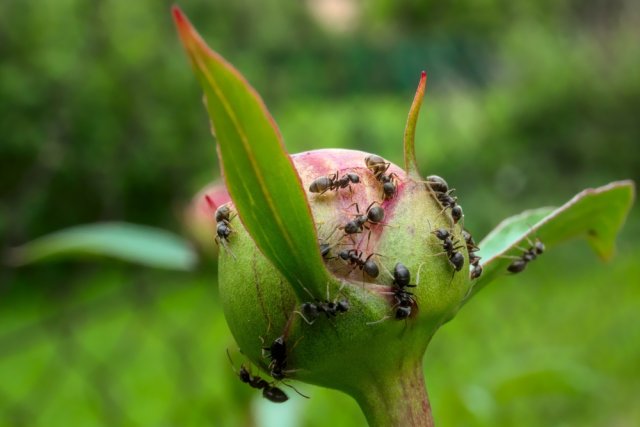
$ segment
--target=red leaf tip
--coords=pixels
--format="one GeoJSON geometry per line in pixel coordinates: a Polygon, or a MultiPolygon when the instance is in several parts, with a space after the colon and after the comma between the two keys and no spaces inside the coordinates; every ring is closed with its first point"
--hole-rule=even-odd
{"type": "Polygon", "coordinates": [[[217,209],[216,205],[215,204],[209,195],[204,195],[205,199],[209,207],[212,211],[216,211],[217,209]]]}
{"type": "Polygon", "coordinates": [[[186,20],[185,16],[180,7],[174,4],[171,8],[174,19],[177,24],[184,24],[186,20]]]}

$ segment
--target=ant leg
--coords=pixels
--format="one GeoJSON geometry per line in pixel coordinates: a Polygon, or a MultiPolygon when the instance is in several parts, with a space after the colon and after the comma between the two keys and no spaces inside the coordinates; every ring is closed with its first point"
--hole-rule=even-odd
{"type": "Polygon", "coordinates": [[[385,316],[379,320],[371,322],[367,322],[366,325],[372,325],[376,324],[381,323],[387,320],[392,316],[389,315],[387,315],[385,316]]]}
{"type": "MultiPolygon", "coordinates": [[[[264,338],[261,336],[259,336],[259,338],[261,342],[261,354],[262,358],[266,358],[267,357],[265,354],[265,353],[267,349],[263,346],[265,345],[264,338]]],[[[269,325],[268,330],[270,327],[270,322],[269,325]]]]}
{"type": "MultiPolygon", "coordinates": [[[[340,287],[338,291],[334,300],[333,301],[334,305],[336,303],[339,297],[339,296],[344,288],[346,284],[343,282],[340,287]]],[[[329,299],[329,295],[327,291],[327,302],[329,299]]]]}
{"type": "Polygon", "coordinates": [[[293,389],[296,393],[303,397],[307,399],[311,398],[310,397],[300,392],[293,386],[283,381],[282,380],[282,384],[293,389]]]}
{"type": "Polygon", "coordinates": [[[302,337],[298,338],[291,348],[289,349],[289,353],[294,350],[299,343],[304,337],[305,336],[300,336],[302,337]]]}
{"type": "Polygon", "coordinates": [[[232,369],[236,375],[239,375],[235,368],[234,364],[230,355],[228,348],[227,347],[226,352],[227,356],[231,364],[232,369]]]}
{"type": "Polygon", "coordinates": [[[420,280],[420,275],[421,269],[425,263],[424,262],[420,264],[417,272],[416,281],[416,287],[419,284],[420,280]]]}
{"type": "Polygon", "coordinates": [[[296,310],[292,312],[295,314],[301,315],[300,316],[307,324],[312,325],[315,323],[315,319],[314,321],[310,321],[304,316],[302,312],[296,310]]]}
{"type": "Polygon", "coordinates": [[[505,255],[502,255],[498,257],[498,258],[514,260],[522,260],[522,257],[505,255]]]}
{"type": "MultiPolygon", "coordinates": [[[[380,263],[382,264],[380,264],[385,273],[393,280],[395,280],[394,276],[393,275],[384,264],[380,263]]],[[[389,294],[393,294],[391,291],[389,294]]]]}
{"type": "Polygon", "coordinates": [[[234,260],[234,261],[238,261],[237,260],[236,256],[233,253],[229,248],[227,245],[227,243],[221,240],[221,244],[225,249],[231,256],[234,260]]]}
{"type": "Polygon", "coordinates": [[[456,272],[455,267],[452,272],[451,278],[448,286],[450,286],[452,282],[456,272]]]}
{"type": "Polygon", "coordinates": [[[374,200],[374,201],[370,203],[370,204],[365,211],[366,212],[368,212],[374,204],[378,203],[379,205],[380,203],[374,200]]]}
{"type": "Polygon", "coordinates": [[[447,255],[447,252],[445,251],[443,251],[438,253],[426,255],[428,257],[438,256],[447,255]]]}
{"type": "Polygon", "coordinates": [[[368,231],[367,240],[367,244],[366,244],[365,248],[368,252],[368,247],[370,242],[371,230],[371,228],[366,226],[362,226],[365,227],[368,231]]]}
{"type": "Polygon", "coordinates": [[[360,213],[359,208],[359,206],[357,202],[354,202],[345,209],[344,209],[345,211],[349,210],[352,206],[355,206],[356,208],[357,215],[361,214],[360,213]]]}

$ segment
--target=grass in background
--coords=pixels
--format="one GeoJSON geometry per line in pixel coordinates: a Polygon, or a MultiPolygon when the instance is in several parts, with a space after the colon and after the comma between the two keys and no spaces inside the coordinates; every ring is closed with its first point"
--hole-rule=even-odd
{"type": "MultiPolygon", "coordinates": [[[[151,425],[228,426],[248,425],[252,413],[258,426],[322,426],[328,412],[335,426],[366,425],[355,403],[346,395],[305,385],[299,387],[312,397],[308,402],[291,392],[291,402],[279,407],[267,402],[235,377],[224,352],[237,349],[227,329],[217,299],[213,270],[193,275],[163,274],[106,264],[103,268],[92,268],[69,279],[65,290],[54,287],[32,288],[28,299],[20,287],[32,271],[14,277],[13,293],[0,304],[0,426],[147,426],[151,425]]],[[[640,332],[635,326],[640,300],[638,246],[623,245],[618,258],[609,265],[598,263],[586,249],[576,243],[565,246],[530,265],[524,274],[502,280],[487,289],[438,334],[427,353],[424,367],[437,423],[450,426],[631,425],[640,417],[635,398],[639,393],[640,332]]],[[[244,361],[239,353],[234,354],[236,365],[244,361]]]]}

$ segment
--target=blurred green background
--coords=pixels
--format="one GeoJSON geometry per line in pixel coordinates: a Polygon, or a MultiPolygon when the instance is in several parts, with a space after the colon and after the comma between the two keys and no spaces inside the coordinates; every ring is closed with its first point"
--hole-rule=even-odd
{"type": "MultiPolygon", "coordinates": [[[[480,238],[502,218],[530,207],[561,204],[583,188],[623,178],[640,179],[640,4],[631,0],[549,0],[514,2],[502,0],[418,1],[286,0],[183,0],[180,4],[209,43],[240,69],[261,94],[278,122],[290,153],[324,147],[345,147],[374,152],[399,163],[405,118],[422,68],[428,71],[428,89],[417,131],[418,160],[423,172],[443,175],[455,188],[465,212],[465,226],[480,238]]],[[[183,210],[197,191],[219,175],[214,145],[197,85],[171,23],[169,0],[3,0],[0,4],[0,234],[2,252],[49,232],[77,224],[113,220],[130,221],[185,233],[183,210]]],[[[291,393],[291,401],[281,406],[269,404],[235,378],[224,349],[235,349],[217,300],[215,259],[205,254],[195,272],[165,272],[114,261],[61,261],[16,269],[3,266],[0,275],[0,426],[350,426],[366,424],[355,403],[346,395],[305,385],[298,387],[312,397],[308,402],[291,393]]],[[[609,264],[599,263],[581,242],[569,243],[530,266],[525,274],[504,279],[485,290],[435,337],[424,361],[436,423],[442,426],[636,426],[640,420],[640,262],[640,217],[635,207],[619,240],[617,257],[609,264]]]]}

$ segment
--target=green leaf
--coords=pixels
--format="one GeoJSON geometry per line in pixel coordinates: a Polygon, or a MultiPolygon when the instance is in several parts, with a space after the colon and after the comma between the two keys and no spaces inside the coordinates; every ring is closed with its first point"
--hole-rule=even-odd
{"type": "Polygon", "coordinates": [[[125,223],[96,223],[69,228],[41,237],[12,250],[9,254],[9,263],[18,266],[55,258],[76,258],[80,256],[94,255],[108,257],[152,267],[175,270],[189,270],[193,268],[197,260],[194,252],[189,243],[173,233],[150,227],[125,223]]]}
{"type": "Polygon", "coordinates": [[[310,209],[299,178],[291,160],[284,149],[278,129],[259,95],[237,71],[218,54],[210,50],[180,10],[174,6],[174,19],[184,46],[205,94],[205,103],[218,143],[218,152],[223,168],[226,185],[241,220],[259,248],[295,289],[299,297],[308,298],[307,288],[317,297],[322,296],[328,280],[331,280],[320,255],[316,233],[310,209]]]}
{"type": "Polygon", "coordinates": [[[403,150],[404,148],[404,157],[405,171],[409,174],[418,179],[421,179],[418,168],[415,153],[415,131],[419,114],[426,88],[426,72],[422,71],[420,80],[408,116],[407,122],[405,128],[403,150]]]}
{"type": "Polygon", "coordinates": [[[508,274],[507,268],[513,260],[503,256],[522,256],[521,248],[529,248],[531,240],[538,238],[548,249],[568,239],[583,236],[597,255],[603,259],[608,259],[613,255],[616,237],[625,221],[634,199],[634,185],[632,181],[619,181],[598,188],[584,190],[560,208],[544,208],[526,211],[503,221],[479,243],[480,250],[477,254],[483,258],[483,272],[465,301],[469,299],[487,284],[501,275],[508,274]]]}

